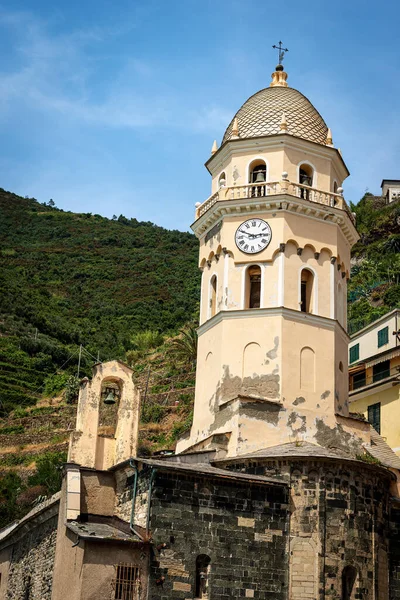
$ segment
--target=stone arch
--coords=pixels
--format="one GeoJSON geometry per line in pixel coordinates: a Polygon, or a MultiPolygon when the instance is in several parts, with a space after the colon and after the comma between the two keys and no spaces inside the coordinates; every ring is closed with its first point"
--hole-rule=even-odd
{"type": "Polygon", "coordinates": [[[254,171],[257,167],[264,166],[265,174],[265,182],[269,181],[269,164],[265,157],[261,156],[256,156],[251,159],[248,164],[246,169],[247,173],[247,183],[254,183],[253,179],[253,175],[254,171]]]}
{"type": "Polygon", "coordinates": [[[256,308],[261,308],[263,304],[264,272],[264,268],[262,264],[256,263],[246,266],[243,270],[242,293],[242,305],[243,309],[256,308]]]}
{"type": "Polygon", "coordinates": [[[225,171],[222,171],[218,178],[218,189],[219,189],[226,186],[226,175],[225,171]]]}
{"type": "Polygon", "coordinates": [[[308,538],[295,537],[291,544],[290,563],[290,596],[291,600],[314,600],[318,597],[317,590],[317,551],[314,541],[308,538]]]}
{"type": "Polygon", "coordinates": [[[308,391],[315,391],[315,353],[313,349],[309,347],[303,347],[300,352],[300,386],[301,390],[308,391]]]}
{"type": "Polygon", "coordinates": [[[298,252],[299,245],[295,240],[291,239],[289,239],[285,244],[285,251],[284,253],[286,258],[289,258],[294,255],[297,255],[297,250],[298,252]]]}
{"type": "Polygon", "coordinates": [[[330,260],[332,256],[332,252],[329,248],[323,247],[322,249],[321,247],[319,261],[323,263],[324,262],[330,260]]]}
{"type": "Polygon", "coordinates": [[[310,254],[306,251],[310,251],[311,253],[310,258],[314,258],[314,256],[316,252],[316,248],[311,244],[305,244],[304,247],[302,254],[302,256],[303,260],[307,260],[309,255],[310,254]]]}
{"type": "Polygon", "coordinates": [[[253,375],[259,373],[263,360],[262,352],[260,345],[256,342],[250,342],[245,346],[243,351],[242,372],[242,378],[249,377],[253,377],[253,375]]]}
{"type": "Polygon", "coordinates": [[[342,591],[341,594],[341,600],[354,600],[356,593],[356,582],[358,575],[357,569],[352,565],[346,565],[343,569],[341,579],[342,579],[341,586],[342,591]]]}
{"type": "Polygon", "coordinates": [[[213,273],[209,281],[209,293],[208,295],[209,299],[208,318],[212,318],[217,312],[218,292],[218,278],[216,273],[213,273]]]}
{"type": "Polygon", "coordinates": [[[308,265],[302,267],[299,272],[298,291],[298,304],[301,311],[314,314],[318,314],[318,276],[315,269],[307,264],[308,265]]]}
{"type": "Polygon", "coordinates": [[[84,379],[81,386],[78,402],[76,428],[71,440],[68,456],[68,461],[87,467],[105,470],[116,464],[136,455],[139,414],[139,393],[134,386],[132,378],[132,370],[121,361],[112,361],[96,364],[93,368],[92,380],[84,379]],[[100,405],[104,400],[103,388],[108,385],[119,391],[119,398],[115,405],[117,409],[117,418],[114,432],[107,436],[101,435],[99,431],[99,421],[100,405]]]}
{"type": "Polygon", "coordinates": [[[211,567],[211,557],[205,554],[201,554],[196,557],[195,589],[195,597],[198,599],[208,599],[209,578],[211,567]]]}

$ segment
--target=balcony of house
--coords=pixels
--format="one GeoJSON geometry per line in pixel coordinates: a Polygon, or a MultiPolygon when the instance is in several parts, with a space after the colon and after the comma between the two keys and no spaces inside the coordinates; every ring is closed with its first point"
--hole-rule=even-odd
{"type": "Polygon", "coordinates": [[[349,397],[352,399],[359,394],[387,384],[396,385],[400,384],[400,365],[392,363],[396,362],[388,359],[369,366],[367,363],[357,365],[349,370],[349,397]]]}
{"type": "Polygon", "coordinates": [[[244,199],[261,199],[281,195],[288,195],[308,201],[312,203],[340,209],[345,211],[350,218],[353,224],[355,224],[355,219],[344,199],[342,194],[324,191],[319,189],[302,184],[293,182],[283,178],[281,181],[271,182],[250,183],[245,185],[225,186],[221,186],[219,190],[201,204],[196,204],[196,219],[200,218],[210,210],[216,203],[244,199]]]}

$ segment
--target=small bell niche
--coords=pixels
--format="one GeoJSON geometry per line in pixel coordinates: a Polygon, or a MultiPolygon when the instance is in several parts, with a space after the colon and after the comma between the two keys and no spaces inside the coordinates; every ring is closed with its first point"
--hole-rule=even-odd
{"type": "Polygon", "coordinates": [[[99,407],[99,412],[98,435],[105,437],[115,438],[118,419],[119,402],[121,397],[120,382],[110,380],[102,381],[101,394],[101,399],[99,407]]]}

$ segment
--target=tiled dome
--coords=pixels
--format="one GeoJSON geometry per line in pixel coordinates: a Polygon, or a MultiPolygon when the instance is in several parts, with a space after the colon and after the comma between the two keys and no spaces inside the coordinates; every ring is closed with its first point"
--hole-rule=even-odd
{"type": "Polygon", "coordinates": [[[256,93],[247,100],[235,115],[225,132],[222,143],[232,139],[232,128],[235,117],[237,118],[240,139],[279,134],[282,113],[285,113],[288,133],[301,138],[325,145],[326,143],[328,129],[322,117],[306,97],[298,91],[289,87],[268,87],[256,93]]]}

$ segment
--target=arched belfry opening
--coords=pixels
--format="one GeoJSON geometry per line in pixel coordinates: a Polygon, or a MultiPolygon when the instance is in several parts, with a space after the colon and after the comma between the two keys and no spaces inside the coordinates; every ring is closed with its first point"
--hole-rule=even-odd
{"type": "Polygon", "coordinates": [[[213,275],[210,281],[210,317],[212,317],[216,314],[217,310],[217,276],[213,275]]]}
{"type": "Polygon", "coordinates": [[[99,411],[98,434],[107,437],[114,438],[115,436],[118,418],[119,402],[121,395],[123,384],[120,380],[106,379],[102,381],[101,396],[101,400],[99,406],[99,411]]]}
{"type": "MultiPolygon", "coordinates": [[[[314,183],[314,169],[308,164],[304,163],[299,166],[299,184],[302,186],[313,187],[314,183]]],[[[310,199],[310,190],[302,187],[300,190],[300,197],[307,199],[310,199]]]]}
{"type": "Polygon", "coordinates": [[[208,599],[209,595],[209,579],[211,564],[211,560],[209,556],[204,554],[202,554],[196,557],[195,591],[195,598],[200,599],[208,599]]]}
{"type": "Polygon", "coordinates": [[[256,265],[249,266],[246,271],[245,286],[245,304],[244,308],[249,309],[256,308],[260,308],[261,304],[261,270],[260,266],[256,265]]]}
{"type": "Polygon", "coordinates": [[[254,184],[251,188],[251,197],[263,196],[265,193],[265,185],[267,177],[267,167],[265,161],[261,159],[258,159],[253,161],[250,165],[249,170],[249,183],[254,184]]]}
{"type": "Polygon", "coordinates": [[[315,278],[313,272],[309,269],[305,268],[301,270],[300,293],[300,311],[308,313],[312,313],[313,311],[314,294],[316,293],[315,286],[315,278]]]}

